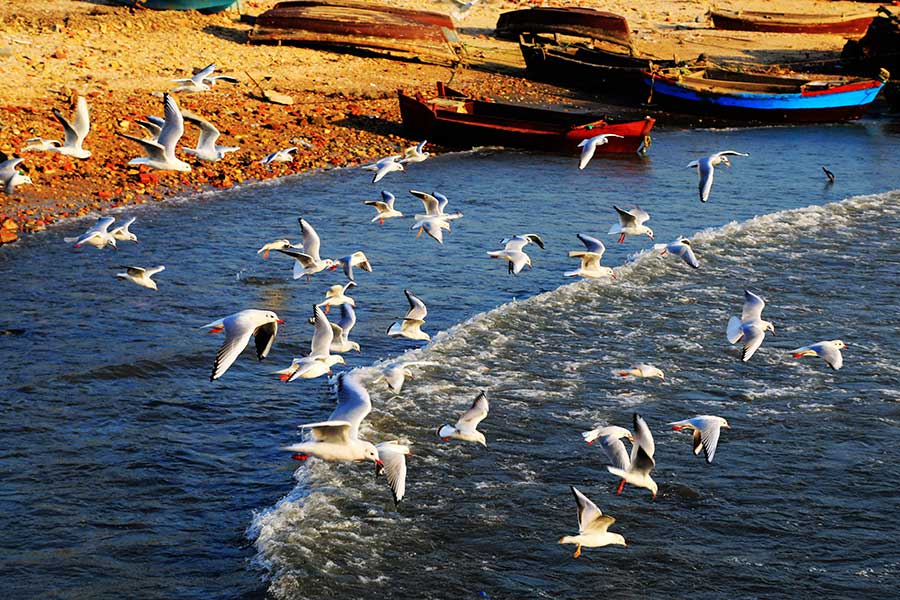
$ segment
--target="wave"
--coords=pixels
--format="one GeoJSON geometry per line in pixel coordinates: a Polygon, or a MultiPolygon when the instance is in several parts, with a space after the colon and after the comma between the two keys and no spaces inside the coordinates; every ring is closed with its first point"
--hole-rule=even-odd
{"type": "MultiPolygon", "coordinates": [[[[653,400],[652,387],[620,383],[605,365],[621,364],[640,343],[604,344],[605,339],[641,342],[650,332],[661,353],[679,355],[686,361],[704,347],[691,339],[709,328],[709,323],[692,324],[692,319],[679,319],[680,331],[658,329],[646,311],[660,301],[689,316],[702,307],[716,323],[741,305],[739,299],[722,304],[726,281],[754,279],[753,264],[763,264],[773,252],[801,257],[810,245],[850,243],[863,224],[892,236],[893,223],[879,224],[882,218],[895,213],[900,190],[776,212],[696,232],[691,238],[701,263],[699,272],[689,269],[674,257],[660,258],[658,251],[644,250],[616,269],[618,280],[579,280],[527,298],[511,301],[476,315],[435,335],[431,344],[360,368],[377,408],[363,426],[363,437],[378,440],[404,432],[412,437],[433,435],[432,425],[452,416],[470,399],[471,390],[488,389],[502,397],[504,414],[525,413],[534,402],[563,408],[549,410],[553,418],[573,428],[605,417],[592,407],[571,406],[568,400],[582,396],[585,388],[611,390],[610,399],[620,408],[638,406],[653,400]],[[429,362],[428,371],[397,398],[371,383],[386,363],[415,360],[429,362]],[[581,345],[577,340],[593,335],[592,343],[581,345]]],[[[275,597],[291,596],[311,578],[343,577],[358,570],[325,555],[353,553],[364,539],[366,567],[358,572],[391,572],[373,566],[401,538],[433,535],[428,524],[407,518],[386,505],[386,487],[358,466],[314,463],[297,470],[295,488],[276,505],[255,514],[246,534],[256,545],[256,564],[267,573],[275,597]]],[[[768,389],[765,381],[726,398],[701,393],[693,400],[698,407],[720,408],[723,403],[745,403],[755,398],[795,396],[804,388],[768,389]]],[[[441,457],[415,452],[416,470],[423,475],[416,483],[418,498],[425,499],[427,490],[447,483],[427,480],[426,471],[441,472],[441,457]]],[[[660,386],[676,386],[690,377],[688,366],[683,377],[676,360],[660,386]]],[[[493,435],[518,437],[515,422],[491,423],[493,435]]],[[[524,457],[508,457],[510,471],[527,474],[533,468],[524,457]]],[[[428,495],[429,509],[442,502],[453,502],[452,493],[428,495]]],[[[729,367],[707,365],[711,377],[725,380],[729,367]]],[[[824,410],[828,406],[811,403],[808,410],[824,410]]],[[[516,485],[534,485],[522,476],[516,485]]],[[[445,454],[465,451],[449,446],[445,454]]],[[[389,585],[389,578],[371,585],[389,585]]]]}

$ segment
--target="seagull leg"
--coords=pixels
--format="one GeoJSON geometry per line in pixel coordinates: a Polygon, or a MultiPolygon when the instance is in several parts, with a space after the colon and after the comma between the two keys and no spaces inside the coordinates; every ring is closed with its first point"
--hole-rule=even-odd
{"type": "Polygon", "coordinates": [[[323,312],[327,315],[329,313],[331,304],[326,304],[323,312]]]}
{"type": "Polygon", "coordinates": [[[382,217],[379,221],[380,226],[381,225],[384,225],[384,220],[382,217]]]}
{"type": "Polygon", "coordinates": [[[622,233],[619,238],[618,241],[618,243],[623,243],[625,239],[626,235],[627,234],[622,233]]]}
{"type": "Polygon", "coordinates": [[[263,257],[264,259],[268,258],[269,252],[269,250],[267,250],[263,253],[263,257]]]}
{"type": "Polygon", "coordinates": [[[581,544],[578,544],[576,550],[573,555],[573,558],[578,559],[581,554],[581,544]]]}
{"type": "Polygon", "coordinates": [[[215,327],[211,329],[210,330],[208,333],[213,334],[222,332],[224,329],[224,327],[215,327]]]}
{"type": "Polygon", "coordinates": [[[419,228],[418,232],[416,236],[416,240],[417,239],[421,236],[424,229],[425,228],[419,228]]]}
{"type": "Polygon", "coordinates": [[[616,494],[619,495],[621,494],[625,485],[626,481],[622,479],[616,491],[616,494]]]}
{"type": "Polygon", "coordinates": [[[304,461],[308,459],[309,455],[305,454],[297,453],[299,454],[294,454],[292,455],[292,459],[300,461],[304,461]]]}

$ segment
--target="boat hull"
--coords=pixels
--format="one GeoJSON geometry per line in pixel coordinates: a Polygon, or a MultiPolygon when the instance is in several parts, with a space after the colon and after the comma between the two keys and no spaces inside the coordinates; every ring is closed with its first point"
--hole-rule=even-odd
{"type": "Polygon", "coordinates": [[[140,6],[154,10],[195,10],[202,13],[209,14],[223,11],[233,4],[235,0],[144,0],[140,2],[140,6]]]}
{"type": "Polygon", "coordinates": [[[563,45],[529,36],[521,36],[520,41],[520,48],[529,76],[535,79],[564,84],[569,87],[594,91],[608,92],[626,96],[646,98],[646,90],[643,80],[643,73],[655,65],[659,67],[670,67],[675,65],[674,61],[657,62],[650,59],[598,49],[584,44],[573,44],[563,45]]]}
{"type": "Polygon", "coordinates": [[[430,98],[398,92],[401,115],[404,127],[410,137],[430,140],[449,147],[466,148],[477,146],[498,146],[573,154],[580,153],[579,142],[603,133],[616,133],[624,138],[610,138],[608,143],[597,147],[597,154],[632,154],[649,145],[649,135],[655,120],[649,117],[639,121],[620,123],[610,123],[594,115],[556,111],[510,104],[471,100],[439,84],[438,95],[430,98]]]}
{"type": "Polygon", "coordinates": [[[831,122],[859,119],[875,99],[883,86],[883,82],[875,80],[862,80],[824,90],[812,90],[793,93],[761,93],[732,91],[728,93],[701,89],[697,86],[688,86],[676,79],[645,72],[645,83],[650,89],[654,100],[680,111],[745,121],[789,122],[831,122]]]}
{"type": "Polygon", "coordinates": [[[822,15],[794,15],[787,13],[768,13],[736,11],[712,11],[711,18],[716,29],[763,32],[831,34],[857,34],[865,32],[872,20],[874,15],[857,15],[849,17],[822,15]]]}

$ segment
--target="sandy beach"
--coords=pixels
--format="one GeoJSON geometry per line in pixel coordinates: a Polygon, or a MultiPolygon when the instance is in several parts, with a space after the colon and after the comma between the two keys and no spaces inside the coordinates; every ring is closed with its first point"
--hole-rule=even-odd
{"type": "MultiPolygon", "coordinates": [[[[75,0],[8,0],[0,18],[0,60],[8,83],[0,101],[0,149],[6,156],[24,156],[23,170],[34,183],[21,186],[10,196],[0,194],[0,241],[12,242],[21,234],[39,230],[61,218],[91,214],[122,205],[156,202],[193,191],[230,186],[309,170],[349,166],[400,151],[415,141],[403,137],[395,90],[431,89],[435,81],[454,77],[454,85],[478,95],[528,102],[561,104],[572,101],[568,91],[523,80],[524,66],[516,44],[492,37],[498,14],[529,5],[506,1],[477,4],[457,25],[471,61],[468,67],[454,71],[448,67],[372,56],[360,56],[296,47],[247,44],[248,25],[236,9],[212,15],[173,11],[154,11],[75,0]],[[142,134],[135,120],[162,113],[162,92],[173,88],[173,79],[186,77],[213,61],[219,73],[239,78],[239,84],[220,84],[210,93],[178,94],[180,105],[214,122],[222,132],[221,143],[242,148],[218,163],[192,163],[192,173],[160,172],[126,164],[141,153],[138,146],[115,133],[142,134]],[[51,110],[71,114],[77,95],[87,96],[93,126],[84,146],[94,154],[84,161],[48,152],[20,152],[30,137],[59,138],[63,133],[51,110]],[[300,150],[294,163],[281,163],[270,169],[259,160],[274,150],[298,144],[303,139],[314,147],[300,150]],[[295,102],[288,107],[265,102],[251,77],[263,86],[291,96],[295,102]]],[[[656,0],[636,6],[619,0],[577,3],[627,16],[638,48],[653,55],[685,58],[702,53],[718,59],[767,63],[834,58],[846,40],[837,35],[792,35],[715,31],[707,19],[709,2],[656,0]]],[[[740,3],[740,7],[793,12],[858,12],[874,6],[849,2],[783,1],[740,3]]],[[[451,13],[449,3],[424,0],[396,0],[393,5],[451,13]]],[[[275,5],[275,1],[241,2],[240,12],[254,16],[275,5]]],[[[183,144],[194,144],[197,129],[188,128],[183,144]]]]}

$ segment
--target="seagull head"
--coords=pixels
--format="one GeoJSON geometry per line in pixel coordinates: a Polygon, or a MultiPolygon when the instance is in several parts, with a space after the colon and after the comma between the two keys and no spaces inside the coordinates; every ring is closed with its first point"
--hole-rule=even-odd
{"type": "Polygon", "coordinates": [[[475,431],[476,437],[475,441],[476,441],[486,448],[487,446],[486,439],[483,433],[479,431],[475,431]]]}
{"type": "Polygon", "coordinates": [[[654,240],[654,233],[652,229],[648,227],[645,227],[645,232],[651,241],[654,240]]]}
{"type": "Polygon", "coordinates": [[[774,336],[775,334],[775,330],[774,325],[772,322],[768,321],[762,321],[763,325],[763,331],[770,331],[774,336]]]}
{"type": "Polygon", "coordinates": [[[720,426],[725,428],[727,429],[731,429],[731,428],[726,419],[722,418],[720,418],[720,426]]]}
{"type": "Polygon", "coordinates": [[[834,340],[830,342],[833,346],[839,350],[845,349],[849,346],[841,340],[834,340]]]}

